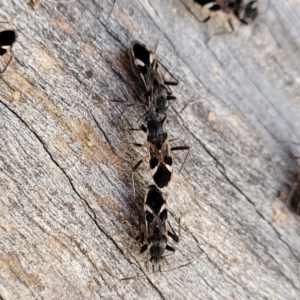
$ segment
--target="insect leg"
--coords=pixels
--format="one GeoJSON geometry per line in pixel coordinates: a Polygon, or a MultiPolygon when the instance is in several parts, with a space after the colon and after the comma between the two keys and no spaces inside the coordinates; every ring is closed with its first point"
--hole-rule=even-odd
{"type": "Polygon", "coordinates": [[[213,0],[196,0],[194,1],[202,6],[206,5],[210,3],[213,3],[215,1],[213,0]]]}
{"type": "Polygon", "coordinates": [[[0,71],[0,74],[3,74],[9,65],[13,57],[14,56],[11,56],[8,62],[2,71],[0,71]]]}
{"type": "Polygon", "coordinates": [[[115,5],[115,0],[113,0],[113,4],[109,14],[105,22],[106,26],[112,13],[115,5]]]}
{"type": "Polygon", "coordinates": [[[175,242],[179,242],[179,235],[178,235],[175,233],[173,228],[171,226],[169,222],[168,221],[170,228],[172,228],[172,231],[174,232],[172,232],[168,230],[168,234],[175,242]]]}
{"type": "Polygon", "coordinates": [[[141,164],[142,162],[146,160],[149,156],[147,155],[145,156],[133,167],[132,172],[132,184],[134,196],[135,199],[135,189],[134,178],[134,174],[135,172],[141,164]]]}
{"type": "Polygon", "coordinates": [[[173,147],[172,146],[171,151],[184,150],[188,150],[188,151],[180,168],[178,173],[180,173],[187,158],[190,152],[190,147],[188,146],[180,146],[176,147],[173,147]]]}
{"type": "Polygon", "coordinates": [[[176,250],[174,250],[176,249],[172,247],[167,244],[166,246],[166,250],[170,251],[173,253],[169,253],[163,256],[164,257],[166,257],[174,254],[176,250]]]}
{"type": "Polygon", "coordinates": [[[168,105],[167,106],[168,109],[177,99],[175,96],[168,95],[167,98],[168,101],[170,101],[168,105]]]}
{"type": "Polygon", "coordinates": [[[214,5],[209,8],[209,9],[211,12],[215,12],[221,10],[221,7],[217,4],[214,5]]]}
{"type": "Polygon", "coordinates": [[[124,158],[124,157],[128,150],[131,145],[138,147],[147,147],[147,145],[146,144],[130,143],[130,144],[126,146],[124,150],[122,152],[121,157],[117,159],[113,162],[112,161],[112,165],[114,165],[124,158]]]}
{"type": "Polygon", "coordinates": [[[201,99],[199,100],[192,101],[184,105],[184,107],[178,112],[176,112],[177,116],[178,116],[185,110],[187,106],[195,104],[201,102],[202,100],[201,99]]]}
{"type": "MultiPolygon", "coordinates": [[[[232,15],[230,14],[229,16],[228,14],[227,21],[230,27],[232,33],[234,30],[234,28],[232,22],[232,15]]],[[[239,18],[238,18],[242,23],[245,22],[247,24],[246,22],[242,20],[239,18]]]]}
{"type": "Polygon", "coordinates": [[[290,193],[289,194],[289,195],[285,203],[286,206],[289,206],[290,205],[290,201],[292,197],[297,186],[297,183],[295,183],[294,182],[293,187],[290,193]]]}
{"type": "Polygon", "coordinates": [[[175,86],[178,85],[178,81],[176,77],[160,62],[159,63],[166,71],[174,80],[175,81],[165,81],[164,79],[164,84],[167,85],[171,85],[175,86]]]}

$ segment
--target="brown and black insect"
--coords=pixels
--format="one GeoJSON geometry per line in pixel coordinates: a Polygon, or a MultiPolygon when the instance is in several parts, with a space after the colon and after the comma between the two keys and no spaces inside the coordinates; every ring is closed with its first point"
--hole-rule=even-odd
{"type": "MultiPolygon", "coordinates": [[[[289,180],[293,182],[293,184],[291,188],[289,185],[290,192],[289,190],[288,195],[287,195],[285,191],[279,190],[277,194],[278,197],[282,199],[285,203],[286,206],[293,212],[300,216],[300,171],[299,173],[300,163],[299,165],[300,156],[298,155],[295,156],[293,153],[291,153],[294,159],[297,164],[297,168],[289,175],[289,180]]],[[[299,146],[300,144],[296,142],[292,142],[290,143],[299,146]]]]}
{"type": "MultiPolygon", "coordinates": [[[[243,24],[249,24],[257,18],[258,14],[258,0],[251,1],[239,0],[194,0],[195,2],[208,9],[210,13],[219,12],[217,11],[222,11],[228,15],[228,21],[231,28],[233,31],[233,27],[231,21],[232,16],[234,16],[243,24]]],[[[212,17],[210,16],[203,21],[206,22],[212,17]]]]}
{"type": "Polygon", "coordinates": [[[290,192],[288,197],[286,201],[286,205],[294,212],[298,215],[300,216],[300,174],[297,174],[296,179],[290,192]]]}
{"type": "MultiPolygon", "coordinates": [[[[0,32],[0,56],[2,56],[4,55],[12,48],[13,44],[16,40],[16,32],[13,30],[5,30],[0,32]]],[[[12,55],[10,59],[8,62],[5,67],[0,73],[4,73],[12,58],[12,55]]]]}
{"type": "Polygon", "coordinates": [[[165,251],[167,250],[173,253],[175,252],[175,249],[168,244],[168,236],[170,236],[174,241],[179,242],[179,237],[175,233],[168,230],[168,209],[165,197],[159,189],[154,185],[149,185],[144,200],[143,215],[143,219],[140,223],[140,233],[137,238],[140,242],[142,246],[140,252],[140,253],[144,253],[150,246],[150,262],[152,263],[153,267],[158,264],[159,265],[165,256],[170,254],[164,255],[165,251]]]}
{"type": "Polygon", "coordinates": [[[178,85],[178,81],[160,62],[160,64],[170,75],[175,81],[166,81],[162,75],[158,66],[158,62],[156,54],[153,51],[149,50],[147,46],[138,41],[132,41],[130,44],[129,53],[129,57],[132,70],[139,82],[143,92],[146,97],[147,101],[153,101],[153,105],[155,112],[161,114],[166,115],[167,106],[167,102],[171,100],[176,100],[176,97],[172,95],[172,92],[168,86],[173,85],[178,85]]]}
{"type": "MultiPolygon", "coordinates": [[[[300,180],[299,163],[298,166],[298,172],[294,173],[294,174],[291,179],[294,181],[292,188],[286,200],[286,204],[290,209],[290,210],[294,212],[298,215],[300,216],[300,180]]],[[[299,156],[294,156],[294,158],[297,162],[300,158],[299,156]]]]}
{"type": "MultiPolygon", "coordinates": [[[[173,169],[172,151],[184,150],[188,150],[179,172],[180,172],[186,160],[189,153],[190,147],[188,146],[183,146],[171,147],[167,132],[163,128],[164,123],[166,120],[166,116],[162,119],[159,118],[156,113],[151,113],[147,114],[146,121],[146,125],[142,124],[141,128],[147,135],[147,140],[146,144],[140,144],[134,143],[133,145],[140,147],[147,147],[148,151],[148,155],[143,157],[133,168],[133,172],[135,172],[143,161],[149,159],[149,164],[152,176],[154,181],[156,185],[160,188],[166,187],[170,181],[173,169]]],[[[134,179],[133,181],[133,188],[134,186],[134,179]]]]}

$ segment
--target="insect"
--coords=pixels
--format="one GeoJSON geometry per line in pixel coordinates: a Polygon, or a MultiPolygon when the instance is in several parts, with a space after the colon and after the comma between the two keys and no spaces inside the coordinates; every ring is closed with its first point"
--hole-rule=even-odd
{"type": "MultiPolygon", "coordinates": [[[[231,28],[233,31],[233,26],[231,22],[231,18],[233,15],[243,24],[249,24],[257,18],[258,14],[258,7],[257,9],[258,4],[257,0],[252,1],[248,2],[243,0],[193,0],[202,6],[207,7],[211,13],[223,10],[222,11],[229,15],[228,21],[231,28]]],[[[210,16],[203,21],[206,22],[212,17],[210,16]]]]}
{"type": "Polygon", "coordinates": [[[297,176],[296,180],[293,185],[292,189],[286,201],[286,205],[293,211],[298,215],[300,216],[300,174],[297,174],[297,176]]]}
{"type": "MultiPolygon", "coordinates": [[[[2,56],[8,52],[11,48],[16,40],[16,32],[13,30],[5,30],[0,32],[0,56],[2,56]]],[[[1,73],[4,73],[12,58],[12,56],[10,59],[3,70],[2,69],[1,73]]]]}
{"type": "MultiPolygon", "coordinates": [[[[143,132],[147,133],[147,144],[140,144],[134,143],[133,145],[140,147],[147,147],[148,151],[148,155],[143,157],[133,168],[133,174],[137,170],[141,163],[149,158],[149,164],[153,179],[156,185],[160,188],[166,187],[171,180],[173,160],[171,155],[172,151],[183,150],[188,150],[179,172],[180,172],[186,160],[190,150],[190,146],[183,146],[171,147],[168,139],[168,135],[165,131],[163,127],[164,123],[166,120],[166,116],[162,119],[158,118],[157,114],[151,111],[146,118],[146,125],[142,124],[140,128],[143,132]]],[[[132,177],[133,185],[134,190],[134,174],[132,177]]]]}
{"type": "Polygon", "coordinates": [[[158,67],[158,62],[156,54],[147,48],[147,46],[143,44],[138,41],[133,41],[130,43],[129,54],[130,62],[132,70],[136,77],[137,77],[143,92],[149,101],[153,101],[153,105],[155,112],[161,114],[166,115],[167,105],[167,101],[176,100],[176,96],[172,96],[172,92],[168,86],[173,85],[178,85],[178,80],[168,71],[167,71],[175,81],[165,81],[158,67]]]}
{"type": "Polygon", "coordinates": [[[143,215],[143,219],[140,225],[140,233],[137,239],[142,245],[140,252],[142,255],[150,246],[150,261],[152,264],[154,270],[154,265],[159,265],[165,256],[164,254],[166,250],[170,251],[174,253],[175,249],[168,244],[168,236],[170,236],[175,242],[179,242],[179,237],[173,231],[173,233],[168,230],[168,222],[167,218],[168,213],[168,209],[165,197],[159,189],[154,185],[149,185],[144,200],[143,215]]]}
{"type": "MultiPolygon", "coordinates": [[[[298,172],[294,174],[291,179],[294,181],[293,186],[285,202],[288,207],[294,212],[298,215],[300,216],[300,172],[298,172]]],[[[294,159],[298,162],[300,158],[299,156],[294,156],[294,159]]],[[[298,145],[300,145],[297,143],[292,143],[298,145]]],[[[298,169],[299,167],[299,162],[298,164],[298,169]]]]}
{"type": "MultiPolygon", "coordinates": [[[[296,214],[300,216],[300,177],[299,166],[300,168],[299,161],[300,157],[299,155],[295,155],[291,153],[294,159],[298,166],[297,167],[297,172],[293,172],[293,173],[290,177],[289,175],[289,180],[293,181],[293,184],[291,189],[287,197],[285,192],[281,190],[278,191],[277,196],[283,200],[284,200],[286,206],[292,211],[296,213],[296,214]]],[[[300,144],[296,142],[292,142],[290,143],[299,146],[300,144]]]]}

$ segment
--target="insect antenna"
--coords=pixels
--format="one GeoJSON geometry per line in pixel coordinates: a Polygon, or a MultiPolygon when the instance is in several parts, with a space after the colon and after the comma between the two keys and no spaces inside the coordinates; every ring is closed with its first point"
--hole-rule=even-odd
{"type": "Polygon", "coordinates": [[[106,26],[112,13],[115,5],[115,1],[117,0],[113,0],[113,4],[109,14],[105,22],[105,24],[106,26]]]}
{"type": "MultiPolygon", "coordinates": [[[[202,256],[200,255],[199,255],[197,256],[183,264],[173,268],[165,270],[161,270],[161,268],[158,273],[153,270],[151,273],[145,273],[141,275],[131,276],[132,277],[119,278],[115,276],[106,270],[104,271],[112,277],[120,281],[132,280],[133,279],[145,277],[153,274],[166,273],[179,269],[180,269],[192,264],[192,263],[197,260],[202,256]]],[[[145,272],[142,270],[141,268],[142,272],[145,272]]]]}

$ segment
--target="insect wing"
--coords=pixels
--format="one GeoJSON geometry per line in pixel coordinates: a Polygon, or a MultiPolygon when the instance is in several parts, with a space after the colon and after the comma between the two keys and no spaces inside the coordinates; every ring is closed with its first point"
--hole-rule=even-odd
{"type": "Polygon", "coordinates": [[[137,41],[134,41],[130,43],[129,55],[131,67],[134,73],[138,78],[141,84],[148,94],[151,90],[153,85],[155,73],[157,66],[157,60],[156,55],[143,44],[137,41]]]}
{"type": "Polygon", "coordinates": [[[16,39],[16,35],[15,31],[11,30],[6,30],[1,32],[0,33],[0,48],[5,49],[11,48],[16,39]]]}

